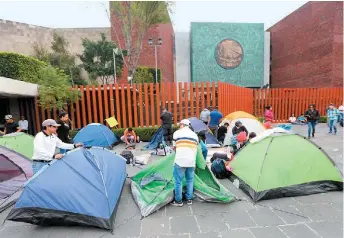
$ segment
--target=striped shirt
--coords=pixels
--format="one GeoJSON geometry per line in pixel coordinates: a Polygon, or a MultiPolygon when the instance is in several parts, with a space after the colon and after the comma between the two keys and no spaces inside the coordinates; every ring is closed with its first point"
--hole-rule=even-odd
{"type": "Polygon", "coordinates": [[[339,110],[335,108],[333,109],[328,109],[327,112],[327,116],[329,120],[338,120],[339,112],[339,110]]]}
{"type": "Polygon", "coordinates": [[[189,127],[185,127],[176,131],[173,135],[173,142],[176,147],[175,163],[179,165],[181,167],[195,167],[196,162],[196,158],[198,143],[198,137],[189,127]]]}

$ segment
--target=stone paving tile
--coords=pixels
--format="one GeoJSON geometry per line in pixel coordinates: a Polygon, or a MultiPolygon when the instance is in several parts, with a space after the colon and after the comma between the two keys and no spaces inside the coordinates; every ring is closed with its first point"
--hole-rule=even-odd
{"type": "Polygon", "coordinates": [[[220,237],[219,233],[215,232],[210,232],[206,233],[196,233],[190,234],[191,238],[218,238],[220,237]]]}
{"type": "Polygon", "coordinates": [[[196,220],[194,216],[184,216],[182,217],[171,217],[170,219],[171,233],[174,234],[197,233],[199,233],[200,232],[199,227],[196,220]]]}
{"type": "Polygon", "coordinates": [[[309,222],[310,220],[310,219],[299,211],[294,207],[276,207],[276,209],[272,209],[275,214],[284,221],[288,224],[292,224],[304,222],[309,222]]]}
{"type": "Polygon", "coordinates": [[[206,215],[224,213],[229,212],[229,208],[232,204],[233,203],[228,204],[214,203],[198,202],[194,202],[192,206],[191,205],[192,214],[195,215],[206,215]]]}
{"type": "Polygon", "coordinates": [[[319,238],[319,236],[308,227],[304,224],[299,224],[295,225],[291,225],[283,226],[279,226],[283,231],[289,238],[319,238]]]}
{"type": "Polygon", "coordinates": [[[226,223],[231,229],[236,228],[254,227],[257,226],[255,222],[254,222],[246,211],[243,211],[235,213],[230,213],[222,214],[226,223]]]}
{"type": "MultiPolygon", "coordinates": [[[[141,228],[141,222],[140,217],[137,216],[132,219],[129,220],[125,223],[117,224],[117,222],[115,223],[113,235],[114,235],[117,237],[136,237],[140,236],[141,228]]],[[[111,237],[111,232],[110,234],[104,237],[111,237]]]]}
{"type": "Polygon", "coordinates": [[[298,200],[293,197],[286,197],[284,198],[280,198],[267,200],[263,200],[258,202],[257,205],[261,205],[275,207],[283,207],[299,205],[300,203],[298,200]]]}
{"type": "Polygon", "coordinates": [[[247,229],[246,230],[240,229],[236,229],[238,230],[231,230],[225,231],[221,233],[222,238],[255,238],[251,232],[247,229]]]}
{"type": "Polygon", "coordinates": [[[42,238],[49,237],[52,233],[54,228],[50,227],[30,226],[12,226],[10,227],[3,227],[0,231],[0,237],[9,238],[18,238],[29,237],[42,238]]]}
{"type": "Polygon", "coordinates": [[[303,215],[308,217],[313,221],[325,221],[323,220],[332,221],[339,221],[337,220],[343,221],[343,209],[339,208],[343,206],[340,204],[318,204],[314,205],[304,205],[296,206],[296,207],[300,212],[303,215]]]}
{"type": "Polygon", "coordinates": [[[339,191],[335,191],[326,193],[318,194],[314,194],[306,196],[295,197],[296,200],[302,204],[306,204],[325,203],[342,202],[343,200],[343,192],[339,191]]]}
{"type": "Polygon", "coordinates": [[[237,213],[239,212],[252,210],[256,209],[255,205],[252,204],[254,203],[247,201],[237,201],[232,203],[231,203],[228,205],[229,209],[229,213],[237,213]]]}
{"type": "Polygon", "coordinates": [[[140,218],[141,216],[140,212],[136,205],[134,206],[130,206],[130,205],[128,206],[119,206],[117,210],[115,221],[115,225],[118,225],[133,217],[140,218]]]}
{"type": "Polygon", "coordinates": [[[146,217],[148,218],[144,218],[141,222],[141,236],[156,236],[164,234],[172,234],[170,233],[169,218],[167,217],[146,217]]]}
{"type": "Polygon", "coordinates": [[[252,210],[248,211],[249,214],[253,219],[258,226],[269,226],[285,224],[279,217],[268,208],[267,208],[262,207],[255,210],[252,210]]]}
{"type": "Polygon", "coordinates": [[[343,223],[341,222],[330,222],[327,221],[323,222],[316,222],[308,224],[308,226],[309,226],[314,230],[321,236],[324,238],[343,238],[343,223]]]}
{"type": "Polygon", "coordinates": [[[53,227],[53,231],[49,234],[49,238],[62,238],[60,237],[67,238],[77,237],[80,238],[88,238],[99,237],[103,235],[105,236],[111,234],[111,232],[103,229],[92,228],[84,227],[68,227],[67,229],[64,227],[53,227]]]}
{"type": "Polygon", "coordinates": [[[250,228],[250,230],[256,238],[287,238],[287,236],[277,227],[262,227],[260,228],[250,228]]]}
{"type": "Polygon", "coordinates": [[[159,238],[188,238],[192,237],[188,234],[183,234],[179,235],[159,235],[159,238]]]}
{"type": "Polygon", "coordinates": [[[215,215],[201,215],[195,216],[200,228],[201,233],[206,233],[211,231],[215,232],[219,232],[225,230],[229,229],[228,228],[225,223],[223,217],[219,214],[215,215]]]}
{"type": "MultiPolygon", "coordinates": [[[[183,216],[192,215],[192,213],[191,206],[184,205],[183,207],[176,207],[171,205],[167,205],[169,206],[166,206],[166,216],[170,217],[173,216],[183,216]]],[[[194,206],[193,204],[192,206],[194,206]]]]}

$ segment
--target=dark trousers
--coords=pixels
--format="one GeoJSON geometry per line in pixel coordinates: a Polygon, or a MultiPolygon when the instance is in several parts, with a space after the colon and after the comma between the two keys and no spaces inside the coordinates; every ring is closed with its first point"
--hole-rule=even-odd
{"type": "Polygon", "coordinates": [[[173,137],[173,132],[172,125],[163,125],[162,128],[163,128],[163,132],[164,140],[169,147],[172,143],[173,137]]]}

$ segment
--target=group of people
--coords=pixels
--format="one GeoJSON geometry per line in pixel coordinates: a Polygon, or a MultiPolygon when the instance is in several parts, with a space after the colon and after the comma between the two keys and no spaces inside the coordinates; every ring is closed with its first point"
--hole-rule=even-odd
{"type": "Polygon", "coordinates": [[[4,135],[13,133],[17,132],[21,132],[28,133],[28,122],[25,118],[24,116],[21,116],[19,121],[17,123],[14,119],[12,115],[6,115],[4,119],[5,119],[4,131],[0,131],[0,135],[4,135]]]}

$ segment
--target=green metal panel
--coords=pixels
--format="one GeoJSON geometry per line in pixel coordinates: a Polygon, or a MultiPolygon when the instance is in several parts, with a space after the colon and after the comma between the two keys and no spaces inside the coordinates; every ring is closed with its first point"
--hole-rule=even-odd
{"type": "Polygon", "coordinates": [[[220,81],[247,87],[259,87],[263,86],[264,74],[264,24],[259,23],[191,23],[190,40],[191,81],[196,82],[209,81],[213,82],[220,81]],[[218,64],[217,57],[219,54],[216,52],[223,52],[229,61],[236,58],[235,55],[240,55],[241,63],[235,67],[229,68],[224,67],[218,64]],[[216,49],[222,41],[231,40],[236,44],[239,43],[241,47],[230,48],[230,43],[220,51],[216,49]]]}

